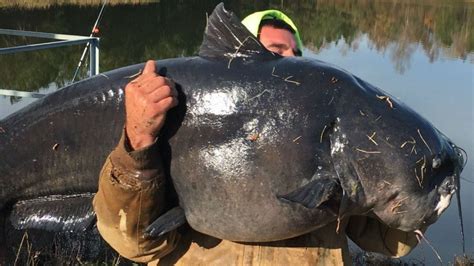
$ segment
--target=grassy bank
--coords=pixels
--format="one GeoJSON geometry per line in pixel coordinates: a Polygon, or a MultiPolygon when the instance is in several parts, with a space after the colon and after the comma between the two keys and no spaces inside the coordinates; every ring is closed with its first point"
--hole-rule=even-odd
{"type": "MultiPolygon", "coordinates": [[[[96,0],[43,0],[39,1],[35,0],[0,0],[0,8],[16,8],[14,7],[23,8],[48,8],[55,5],[67,5],[90,6],[94,6],[99,5],[104,1],[96,0]]],[[[159,2],[159,0],[109,0],[107,4],[110,5],[133,4],[154,3],[159,2]]]]}
{"type": "MultiPolygon", "coordinates": [[[[385,256],[375,253],[363,252],[359,252],[352,255],[353,264],[359,266],[376,266],[380,265],[391,266],[422,266],[431,265],[423,259],[417,259],[395,258],[389,258],[385,256]]],[[[462,256],[463,255],[455,255],[451,258],[444,258],[442,265],[465,266],[470,266],[474,265],[474,254],[462,256]]]]}

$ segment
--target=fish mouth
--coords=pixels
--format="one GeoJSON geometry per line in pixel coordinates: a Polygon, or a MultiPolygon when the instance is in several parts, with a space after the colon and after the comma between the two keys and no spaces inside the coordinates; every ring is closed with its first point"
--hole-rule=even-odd
{"type": "Polygon", "coordinates": [[[455,191],[452,192],[444,195],[440,195],[439,201],[434,210],[436,214],[438,217],[447,209],[450,204],[452,196],[453,195],[455,191]]]}
{"type": "MultiPolygon", "coordinates": [[[[447,140],[451,149],[448,155],[453,173],[444,180],[440,185],[437,191],[439,195],[438,200],[430,218],[424,220],[425,225],[431,224],[437,221],[441,214],[447,209],[450,204],[453,194],[456,193],[456,198],[458,210],[458,215],[459,219],[463,253],[465,254],[465,244],[464,229],[460,190],[461,190],[461,173],[467,164],[468,156],[466,151],[449,140],[447,140]]],[[[433,169],[435,165],[435,160],[433,160],[433,169]]]]}
{"type": "MultiPolygon", "coordinates": [[[[457,193],[458,206],[460,209],[460,174],[464,168],[467,162],[467,153],[461,148],[457,146],[448,139],[446,138],[449,148],[444,151],[443,153],[433,157],[432,168],[436,170],[438,178],[433,178],[436,180],[442,180],[442,182],[434,185],[437,196],[436,200],[433,204],[433,210],[431,215],[424,219],[423,223],[427,225],[432,224],[437,221],[441,215],[449,206],[451,202],[453,194],[457,193]]],[[[460,220],[462,221],[462,211],[459,209],[460,220]]]]}
{"type": "Polygon", "coordinates": [[[434,207],[431,215],[424,219],[423,222],[424,225],[429,225],[435,223],[440,217],[448,208],[450,206],[453,194],[457,192],[459,188],[456,185],[456,176],[453,175],[445,179],[439,188],[437,189],[436,194],[438,194],[435,201],[433,205],[434,207]]]}

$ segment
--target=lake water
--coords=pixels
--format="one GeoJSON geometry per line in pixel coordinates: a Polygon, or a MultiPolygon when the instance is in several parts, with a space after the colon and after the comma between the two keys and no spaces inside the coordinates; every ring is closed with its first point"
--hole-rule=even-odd
{"type": "MultiPolygon", "coordinates": [[[[341,67],[388,92],[416,110],[467,152],[471,157],[462,175],[461,186],[467,253],[474,256],[474,136],[474,53],[474,6],[473,2],[453,1],[338,1],[262,1],[257,3],[242,0],[238,1],[224,1],[241,17],[255,10],[271,8],[281,9],[289,14],[300,28],[306,48],[303,55],[326,61],[341,67]]],[[[199,47],[207,15],[218,1],[162,1],[155,3],[120,4],[114,1],[106,7],[100,26],[101,48],[100,60],[101,72],[155,58],[155,59],[194,55],[199,47]]],[[[0,89],[49,92],[65,85],[71,79],[83,48],[77,46],[10,55],[0,55],[0,89]]],[[[0,28],[4,28],[84,35],[88,35],[101,6],[86,4],[94,1],[78,1],[77,5],[49,6],[49,1],[38,3],[33,1],[18,8],[10,4],[0,4],[0,28]]],[[[457,205],[455,201],[437,223],[431,226],[425,236],[438,251],[445,262],[452,261],[454,255],[462,253],[457,205]]],[[[0,96],[0,119],[35,100],[0,96]]],[[[406,259],[416,259],[430,265],[438,262],[427,244],[422,242],[406,259]]],[[[0,48],[42,41],[37,39],[0,36],[0,48]]],[[[87,77],[84,68],[79,77],[87,77]]]]}

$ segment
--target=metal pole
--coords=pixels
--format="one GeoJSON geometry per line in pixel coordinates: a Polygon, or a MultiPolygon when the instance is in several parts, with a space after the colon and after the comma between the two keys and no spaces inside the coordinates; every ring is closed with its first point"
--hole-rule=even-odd
{"type": "MultiPolygon", "coordinates": [[[[6,29],[0,28],[0,34],[27,37],[46,38],[60,40],[77,40],[86,38],[86,36],[73,35],[67,34],[58,34],[54,33],[38,32],[30,31],[16,30],[6,29]]],[[[91,37],[93,36],[88,36],[91,37]]]]}
{"type": "Polygon", "coordinates": [[[9,96],[22,97],[41,98],[45,96],[47,94],[38,93],[34,92],[18,91],[12,90],[8,90],[0,89],[0,95],[9,96]]]}
{"type": "Polygon", "coordinates": [[[94,76],[98,74],[99,72],[99,40],[97,39],[95,39],[90,41],[90,71],[89,76],[94,76]]]}
{"type": "Polygon", "coordinates": [[[79,44],[86,43],[95,39],[94,37],[90,38],[89,37],[85,37],[82,39],[61,41],[44,43],[32,44],[20,46],[5,48],[0,48],[0,55],[3,54],[15,53],[19,52],[34,51],[43,49],[56,48],[56,47],[69,46],[79,44]]]}

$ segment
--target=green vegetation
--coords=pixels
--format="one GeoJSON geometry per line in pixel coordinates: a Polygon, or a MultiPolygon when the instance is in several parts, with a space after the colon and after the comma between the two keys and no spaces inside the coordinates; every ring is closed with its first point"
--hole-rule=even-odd
{"type": "MultiPolygon", "coordinates": [[[[225,5],[242,17],[256,10],[271,8],[283,10],[291,16],[300,28],[305,46],[316,52],[335,42],[344,41],[350,49],[356,49],[362,36],[367,36],[376,50],[389,54],[396,68],[402,73],[409,64],[411,56],[416,47],[420,45],[432,62],[442,55],[466,60],[474,50],[473,15],[474,5],[469,2],[445,0],[426,0],[419,2],[407,1],[331,0],[261,1],[239,0],[227,0],[225,5]]],[[[101,46],[100,67],[101,72],[127,65],[142,62],[149,58],[166,58],[192,55],[196,53],[201,42],[206,19],[205,15],[210,13],[219,0],[191,1],[111,0],[106,9],[100,27],[101,46]]],[[[84,0],[49,0],[45,1],[15,0],[0,4],[0,28],[7,28],[71,34],[88,35],[100,7],[100,1],[84,0]]],[[[59,86],[64,85],[65,80],[71,79],[83,48],[78,46],[0,56],[0,89],[35,90],[54,82],[59,86]]],[[[0,36],[0,47],[10,47],[46,40],[36,40],[7,36],[0,36]]],[[[82,68],[81,77],[86,77],[87,68],[82,68]]]]}
{"type": "MultiPolygon", "coordinates": [[[[7,8],[5,7],[12,8],[12,7],[19,8],[25,8],[29,9],[38,8],[48,8],[52,6],[65,5],[93,6],[101,4],[101,1],[95,0],[43,0],[39,1],[35,0],[0,0],[0,8],[7,8]]],[[[159,2],[159,0],[108,0],[108,5],[133,4],[139,4],[148,3],[159,2]]]]}

